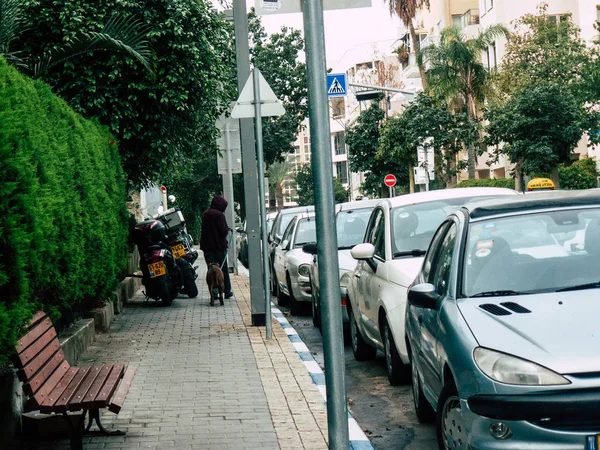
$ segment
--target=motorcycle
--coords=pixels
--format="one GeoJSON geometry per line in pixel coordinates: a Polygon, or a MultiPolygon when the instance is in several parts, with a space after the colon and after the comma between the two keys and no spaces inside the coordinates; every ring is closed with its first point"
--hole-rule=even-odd
{"type": "Polygon", "coordinates": [[[135,224],[133,231],[133,238],[140,255],[140,266],[142,273],[142,283],[145,288],[146,299],[161,300],[164,306],[170,306],[177,296],[183,281],[181,270],[169,248],[166,236],[166,226],[158,219],[149,219],[135,224]]]}
{"type": "Polygon", "coordinates": [[[194,263],[198,257],[198,252],[194,249],[192,236],[187,232],[185,220],[179,207],[174,207],[157,215],[156,218],[163,223],[166,229],[166,235],[171,252],[175,260],[181,271],[183,280],[181,293],[186,294],[191,298],[195,298],[198,294],[198,289],[195,281],[198,275],[194,263]]]}

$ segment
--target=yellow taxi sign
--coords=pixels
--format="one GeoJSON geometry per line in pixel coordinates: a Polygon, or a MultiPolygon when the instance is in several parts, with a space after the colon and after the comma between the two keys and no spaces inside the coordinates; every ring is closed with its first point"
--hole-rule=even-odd
{"type": "Polygon", "coordinates": [[[542,190],[554,190],[555,188],[554,182],[548,178],[535,178],[530,180],[527,186],[527,191],[542,190]]]}

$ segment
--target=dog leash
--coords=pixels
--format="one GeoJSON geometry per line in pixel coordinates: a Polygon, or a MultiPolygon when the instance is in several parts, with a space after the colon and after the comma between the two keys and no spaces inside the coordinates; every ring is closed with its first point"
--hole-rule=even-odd
{"type": "MultiPolygon", "coordinates": [[[[227,240],[227,249],[226,249],[224,258],[220,266],[220,269],[223,270],[223,268],[227,259],[229,248],[229,244],[230,240],[231,239],[227,240]]],[[[229,229],[228,236],[234,237],[233,236],[233,230],[231,229],[229,229]]]]}

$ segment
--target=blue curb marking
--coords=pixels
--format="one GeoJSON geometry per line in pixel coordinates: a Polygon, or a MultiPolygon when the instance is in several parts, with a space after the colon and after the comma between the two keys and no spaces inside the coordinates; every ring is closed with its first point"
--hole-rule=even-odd
{"type": "MultiPolygon", "coordinates": [[[[352,415],[348,411],[348,418],[350,445],[350,450],[375,450],[374,448],[352,415]]],[[[315,370],[307,368],[308,372],[314,384],[318,386],[325,386],[325,375],[314,358],[311,352],[295,350],[302,362],[315,362],[310,366],[316,366],[315,370]]],[[[272,314],[277,320],[282,328],[287,330],[288,337],[292,343],[303,343],[302,339],[297,333],[293,327],[287,320],[284,315],[273,303],[271,306],[272,314]]],[[[322,395],[326,394],[321,391],[322,395]]],[[[324,398],[325,406],[326,403],[324,398]]]]}

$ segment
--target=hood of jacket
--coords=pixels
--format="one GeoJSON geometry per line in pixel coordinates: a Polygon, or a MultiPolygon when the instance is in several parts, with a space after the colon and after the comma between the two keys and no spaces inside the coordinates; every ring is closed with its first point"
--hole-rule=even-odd
{"type": "Polygon", "coordinates": [[[228,205],[228,203],[225,198],[219,195],[215,195],[212,200],[211,204],[211,208],[213,208],[223,212],[225,211],[228,205]]]}

